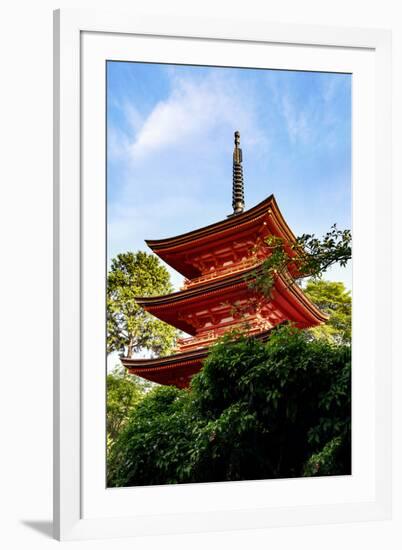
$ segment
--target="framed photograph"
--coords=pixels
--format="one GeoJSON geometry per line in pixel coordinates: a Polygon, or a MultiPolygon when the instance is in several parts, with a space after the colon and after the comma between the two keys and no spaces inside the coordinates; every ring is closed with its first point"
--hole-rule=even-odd
{"type": "Polygon", "coordinates": [[[55,348],[54,395],[55,433],[54,512],[55,538],[74,539],[253,528],[387,519],[391,513],[391,174],[390,35],[389,31],[281,25],[258,21],[142,17],[125,14],[63,10],[54,14],[55,348]]]}

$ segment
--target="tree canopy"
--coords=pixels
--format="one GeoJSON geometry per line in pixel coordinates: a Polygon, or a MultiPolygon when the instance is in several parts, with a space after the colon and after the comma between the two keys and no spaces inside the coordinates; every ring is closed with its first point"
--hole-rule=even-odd
{"type": "Polygon", "coordinates": [[[141,350],[146,349],[158,355],[168,354],[174,346],[176,334],[176,329],[150,315],[136,303],[135,298],[144,296],[163,295],[173,291],[168,271],[160,262],[156,256],[139,251],[135,253],[130,252],[119,254],[112,261],[107,280],[107,349],[108,353],[116,351],[128,357],[141,350]]]}
{"type": "Polygon", "coordinates": [[[144,396],[144,385],[138,382],[135,377],[128,374],[124,371],[116,371],[107,375],[107,392],[106,415],[107,438],[108,448],[109,449],[125,426],[134,407],[135,408],[144,396]]]}
{"type": "Polygon", "coordinates": [[[120,433],[108,457],[108,486],[124,486],[293,477],[317,475],[350,474],[350,385],[351,351],[349,346],[331,344],[324,340],[312,340],[303,332],[289,326],[282,326],[275,330],[267,342],[240,335],[228,334],[213,347],[201,371],[193,378],[190,390],[180,390],[174,387],[159,387],[149,392],[132,411],[125,427],[120,433]]]}
{"type": "MultiPolygon", "coordinates": [[[[308,277],[319,278],[332,266],[337,264],[344,268],[351,259],[352,250],[351,245],[352,241],[351,230],[340,230],[335,223],[321,239],[312,234],[304,234],[296,238],[295,242],[289,245],[284,239],[271,235],[265,239],[265,243],[270,249],[270,254],[259,268],[249,276],[249,286],[269,297],[271,293],[276,275],[286,275],[290,270],[294,275],[295,280],[300,280],[308,277]]],[[[289,278],[289,284],[294,284],[293,279],[289,278]]]]}
{"type": "Polygon", "coordinates": [[[333,282],[320,279],[316,280],[312,279],[307,282],[304,292],[322,311],[329,315],[328,322],[310,329],[312,334],[318,338],[323,338],[331,342],[338,344],[351,344],[351,338],[352,301],[350,291],[346,290],[345,285],[341,282],[333,282]]]}
{"type": "MultiPolygon", "coordinates": [[[[292,273],[299,279],[310,277],[304,291],[330,317],[326,325],[302,332],[289,324],[275,328],[266,342],[238,333],[228,333],[212,347],[201,371],[193,377],[189,391],[167,386],[158,387],[144,393],[133,387],[131,379],[110,379],[110,399],[108,426],[110,445],[108,455],[108,486],[126,486],[263,479],[323,475],[344,475],[351,473],[351,298],[343,284],[321,280],[322,274],[335,263],[345,266],[351,258],[351,234],[349,230],[339,231],[335,225],[321,240],[312,235],[303,235],[290,247],[276,237],[269,237],[266,242],[272,253],[249,281],[250,286],[267,296],[272,292],[275,275],[292,273]]],[[[135,296],[165,294],[172,291],[168,273],[156,257],[140,252],[119,255],[113,262],[108,278],[108,351],[120,351],[130,356],[144,347],[157,354],[168,353],[174,343],[175,329],[155,319],[136,305],[135,296]]]]}

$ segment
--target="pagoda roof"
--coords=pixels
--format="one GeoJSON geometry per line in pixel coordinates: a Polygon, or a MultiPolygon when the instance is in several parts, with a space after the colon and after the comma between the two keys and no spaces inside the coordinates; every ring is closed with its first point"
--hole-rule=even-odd
{"type": "Polygon", "coordinates": [[[212,281],[206,281],[196,286],[165,295],[145,297],[135,297],[136,302],[147,311],[162,320],[191,335],[195,335],[196,331],[193,327],[180,318],[180,310],[187,305],[214,300],[223,301],[226,294],[231,292],[232,289],[242,287],[246,288],[247,284],[245,277],[255,271],[255,267],[212,281]]]}
{"type": "MultiPolygon", "coordinates": [[[[174,385],[182,388],[188,386],[192,376],[201,369],[203,360],[207,357],[211,346],[207,346],[190,351],[178,353],[163,357],[151,358],[121,358],[122,363],[131,373],[160,384],[169,385],[174,385]]],[[[261,340],[267,340],[272,329],[253,335],[253,338],[257,338],[261,340]]]]}
{"type": "MultiPolygon", "coordinates": [[[[213,303],[221,303],[228,299],[234,291],[236,295],[236,302],[242,294],[252,296],[254,291],[249,288],[247,277],[251,278],[259,269],[254,267],[228,276],[213,282],[209,281],[168,295],[136,298],[136,302],[151,314],[191,335],[195,335],[195,329],[181,318],[180,314],[185,309],[193,308],[199,304],[205,305],[213,303]]],[[[290,320],[296,321],[305,327],[319,324],[327,320],[327,316],[314,305],[289,275],[277,275],[274,284],[275,291],[272,300],[288,315],[290,320]]]]}
{"type": "Polygon", "coordinates": [[[183,387],[187,386],[192,375],[199,371],[202,365],[203,360],[207,357],[209,349],[208,346],[190,351],[174,354],[164,357],[142,359],[136,358],[121,358],[124,367],[128,368],[130,373],[140,376],[146,379],[160,384],[171,385],[175,385],[179,387],[183,387]]]}
{"type": "Polygon", "coordinates": [[[282,238],[289,243],[295,242],[296,238],[284,218],[277,204],[275,197],[273,194],[255,206],[239,214],[232,215],[222,220],[195,230],[177,236],[155,240],[146,240],[147,245],[161,258],[168,264],[186,277],[191,279],[200,275],[200,271],[187,260],[189,256],[202,249],[208,250],[212,245],[237,240],[245,233],[257,235],[262,223],[266,221],[272,234],[282,238]]]}
{"type": "Polygon", "coordinates": [[[195,286],[164,295],[144,297],[136,297],[135,300],[138,304],[145,308],[149,306],[169,305],[174,303],[186,301],[187,299],[199,296],[204,296],[210,292],[216,291],[240,282],[246,284],[246,278],[252,275],[252,273],[257,271],[259,266],[254,266],[240,272],[236,272],[227,276],[201,282],[195,286]]]}

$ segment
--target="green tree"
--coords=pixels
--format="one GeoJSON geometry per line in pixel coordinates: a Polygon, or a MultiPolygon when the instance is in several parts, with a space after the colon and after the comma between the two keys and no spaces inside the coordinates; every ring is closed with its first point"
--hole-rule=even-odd
{"type": "Polygon", "coordinates": [[[318,475],[345,475],[351,472],[350,426],[351,404],[350,384],[351,346],[335,346],[323,340],[310,340],[304,332],[285,325],[275,330],[267,343],[243,336],[226,335],[212,349],[201,371],[193,378],[190,390],[180,390],[174,387],[160,387],[149,392],[133,411],[125,427],[121,432],[109,456],[108,469],[108,486],[121,486],[295,477],[318,475]]]}
{"type": "Polygon", "coordinates": [[[299,281],[307,277],[321,278],[328,268],[336,264],[345,267],[351,259],[352,250],[351,246],[352,238],[350,230],[339,230],[335,223],[326,234],[320,239],[313,234],[304,234],[296,239],[292,244],[285,242],[282,238],[271,235],[266,238],[266,244],[270,249],[270,254],[262,264],[249,277],[249,286],[268,296],[272,292],[275,276],[279,274],[286,277],[290,271],[294,277],[287,277],[289,285],[294,284],[294,279],[299,281]]]}
{"type": "Polygon", "coordinates": [[[351,259],[352,251],[352,237],[350,229],[342,230],[338,229],[335,223],[326,234],[320,239],[313,234],[304,234],[296,239],[294,247],[295,251],[300,253],[296,263],[300,273],[301,277],[321,277],[324,272],[330,267],[337,264],[344,268],[351,259]]]}
{"type": "Polygon", "coordinates": [[[107,280],[107,353],[117,351],[128,357],[145,348],[156,354],[168,354],[172,349],[175,343],[176,331],[173,327],[157,319],[148,313],[135,302],[136,297],[168,294],[173,291],[168,271],[160,262],[156,256],[140,251],[136,253],[129,252],[120,254],[112,260],[111,267],[107,280]]]}
{"type": "Polygon", "coordinates": [[[307,296],[323,311],[330,316],[328,321],[324,324],[318,326],[311,329],[311,333],[316,337],[325,339],[330,342],[338,344],[351,344],[351,338],[352,301],[350,291],[347,291],[342,282],[333,282],[320,279],[316,280],[309,280],[304,291],[307,296]]]}
{"type": "Polygon", "coordinates": [[[107,394],[106,413],[107,435],[108,451],[114,442],[119,434],[126,424],[130,414],[135,406],[141,401],[145,394],[144,386],[137,381],[136,378],[128,374],[124,371],[116,371],[107,375],[107,394]]]}

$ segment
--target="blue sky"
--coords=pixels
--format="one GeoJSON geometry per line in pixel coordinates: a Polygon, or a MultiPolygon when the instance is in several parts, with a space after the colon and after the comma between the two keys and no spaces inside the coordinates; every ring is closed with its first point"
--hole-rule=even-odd
{"type": "MultiPolygon", "coordinates": [[[[273,193],[285,218],[295,234],[314,233],[320,237],[335,221],[341,229],[351,227],[351,76],[344,74],[187,66],[119,62],[109,62],[107,67],[108,155],[108,258],[129,250],[148,250],[143,240],[174,236],[225,218],[231,211],[233,131],[240,130],[245,186],[246,208],[250,208],[273,193]]],[[[342,281],[351,290],[351,267],[333,268],[324,278],[342,281]]],[[[170,269],[175,287],[181,285],[181,276],[170,269]]]]}

